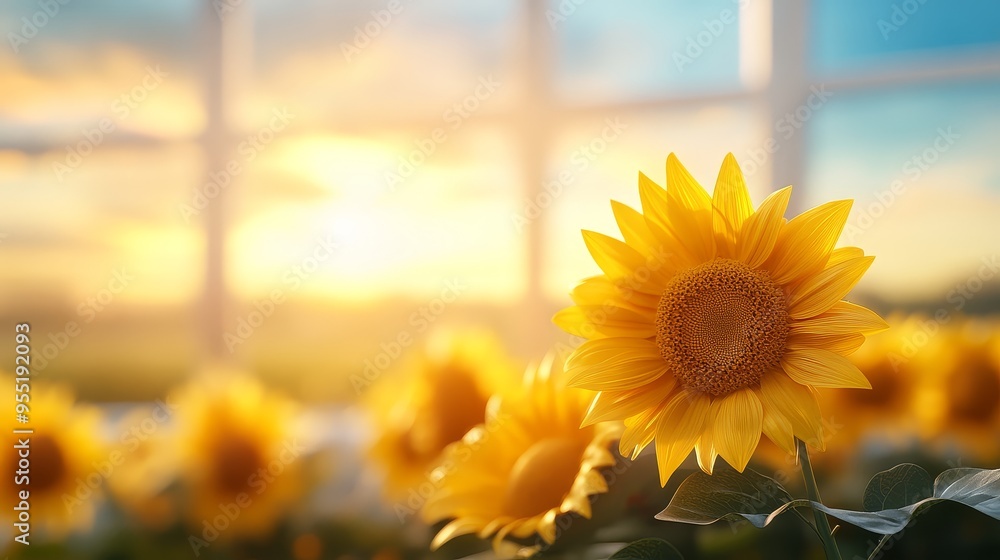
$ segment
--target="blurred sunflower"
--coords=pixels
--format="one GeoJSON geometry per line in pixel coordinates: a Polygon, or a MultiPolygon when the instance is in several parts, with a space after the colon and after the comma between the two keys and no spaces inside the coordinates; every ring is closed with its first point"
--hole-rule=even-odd
{"type": "MultiPolygon", "coordinates": [[[[552,372],[553,359],[549,357],[536,369],[528,368],[521,390],[491,399],[484,422],[468,432],[462,440],[449,446],[440,465],[431,475],[437,490],[425,502],[422,514],[428,523],[453,518],[433,539],[432,550],[457,536],[473,533],[484,539],[493,536],[493,548],[499,554],[518,549],[507,538],[527,538],[536,533],[549,545],[556,540],[556,516],[573,511],[587,518],[591,516],[590,495],[606,492],[608,488],[600,468],[612,465],[615,459],[609,447],[622,429],[618,423],[601,423],[583,428],[579,427],[586,413],[589,399],[584,392],[565,387],[565,380],[561,372],[552,372]]],[[[522,555],[534,552],[532,547],[519,551],[522,555]]]]}
{"type": "MultiPolygon", "coordinates": [[[[93,465],[108,459],[104,444],[99,440],[101,415],[94,408],[77,404],[71,391],[66,388],[32,381],[30,388],[30,421],[27,426],[15,423],[13,413],[3,415],[2,425],[3,439],[0,461],[6,474],[2,483],[4,500],[3,515],[8,522],[16,522],[11,518],[20,490],[30,491],[31,521],[35,527],[43,528],[54,538],[61,538],[71,532],[88,530],[92,525],[104,477],[93,465]],[[19,450],[15,446],[21,438],[30,438],[30,480],[27,486],[16,485],[14,473],[18,470],[19,450]],[[30,435],[13,434],[13,429],[33,429],[30,435]]],[[[14,377],[4,376],[6,410],[14,410],[14,377]]]]}
{"type": "Polygon", "coordinates": [[[228,528],[219,531],[222,537],[267,536],[303,493],[300,474],[301,450],[293,424],[298,406],[285,398],[271,394],[256,380],[235,375],[225,375],[192,383],[178,391],[172,400],[176,407],[177,445],[182,458],[181,477],[189,493],[190,504],[187,512],[189,519],[199,530],[222,514],[229,518],[228,528]]]}
{"type": "Polygon", "coordinates": [[[671,153],[666,162],[667,190],[640,173],[638,182],[643,213],[613,201],[612,208],[625,241],[584,230],[584,242],[604,274],[584,281],[571,292],[575,305],[556,314],[554,322],[568,332],[588,339],[570,357],[567,366],[574,386],[599,391],[583,424],[624,418],[627,428],[620,442],[621,453],[635,456],[654,439],[662,485],[694,448],[701,468],[710,474],[718,455],[742,472],[764,433],[782,449],[793,453],[796,437],[822,450],[825,441],[815,387],[870,388],[865,376],[845,356],[863,344],[865,334],[887,328],[885,322],[869,309],[842,301],[874,260],[855,247],[834,248],[850,211],[851,200],[824,204],[787,221],[783,218],[792,187],[772,193],[755,212],[739,167],[731,153],[725,159],[711,198],[671,153]]]}
{"type": "Polygon", "coordinates": [[[956,318],[952,323],[940,327],[942,332],[933,338],[917,356],[923,358],[920,364],[926,370],[923,376],[926,380],[920,393],[918,410],[924,422],[923,436],[932,444],[958,443],[964,453],[977,462],[995,466],[1000,459],[1000,326],[997,322],[956,318]]]}
{"type": "Polygon", "coordinates": [[[924,369],[900,354],[901,346],[919,332],[921,317],[914,316],[908,317],[898,315],[888,319],[893,329],[868,338],[858,351],[851,355],[851,359],[867,377],[872,387],[870,391],[825,391],[821,393],[821,403],[837,429],[836,438],[831,438],[831,446],[847,448],[856,447],[858,440],[868,434],[876,433],[883,437],[899,439],[916,433],[915,415],[917,411],[916,398],[924,369]]]}
{"type": "Polygon", "coordinates": [[[508,357],[499,341],[493,336],[483,332],[449,333],[440,330],[431,337],[422,352],[418,352],[393,375],[386,378],[370,392],[367,404],[374,418],[376,437],[370,454],[386,471],[386,494],[391,498],[398,498],[427,481],[427,476],[436,466],[441,453],[448,444],[460,440],[467,431],[482,421],[484,411],[491,394],[506,391],[515,386],[519,377],[517,365],[508,357]]]}

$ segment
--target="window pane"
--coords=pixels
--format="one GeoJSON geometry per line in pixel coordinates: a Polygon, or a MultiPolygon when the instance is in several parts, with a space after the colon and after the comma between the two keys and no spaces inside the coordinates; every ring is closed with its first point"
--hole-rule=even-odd
{"type": "Polygon", "coordinates": [[[425,157],[415,146],[428,135],[422,129],[353,136],[319,133],[279,138],[251,165],[240,199],[235,199],[237,218],[233,228],[231,268],[235,291],[243,297],[256,297],[287,285],[283,276],[312,253],[320,240],[332,238],[337,245],[330,258],[296,290],[296,295],[351,302],[396,296],[425,297],[440,291],[443,280],[457,276],[475,287],[462,300],[512,299],[521,293],[524,273],[523,250],[510,219],[520,195],[521,180],[511,137],[504,128],[472,127],[460,130],[425,157]]]}
{"type": "Polygon", "coordinates": [[[559,96],[570,102],[594,103],[643,99],[674,93],[737,88],[739,84],[739,6],[730,0],[716,0],[695,3],[691,2],[645,0],[623,4],[619,2],[589,2],[580,4],[561,0],[549,0],[546,16],[554,34],[557,52],[554,86],[559,96]]]}
{"type": "Polygon", "coordinates": [[[1000,82],[893,90],[833,98],[816,116],[810,140],[808,175],[812,205],[833,198],[856,198],[842,243],[860,246],[878,258],[860,286],[885,298],[931,298],[941,304],[953,283],[977,271],[981,258],[996,254],[1000,237],[1000,175],[997,171],[996,150],[1000,120],[995,110],[1000,100],[1000,82]]]}
{"type": "Polygon", "coordinates": [[[759,203],[771,190],[769,165],[754,163],[750,156],[763,145],[769,132],[763,116],[755,112],[749,103],[708,107],[699,110],[634,112],[602,120],[583,121],[562,130],[547,171],[552,182],[562,179],[563,188],[549,208],[544,259],[545,265],[544,281],[547,294],[557,301],[565,301],[568,290],[584,277],[601,273],[589,255],[580,235],[580,229],[593,230],[620,238],[609,203],[611,198],[640,210],[637,175],[640,170],[661,185],[665,184],[665,162],[668,152],[673,151],[699,182],[711,193],[726,151],[732,151],[744,169],[754,202],[759,203]],[[614,129],[610,122],[622,130],[614,139],[614,129]]]}
{"type": "MultiPolygon", "coordinates": [[[[86,2],[56,3],[58,11],[50,17],[37,2],[4,2],[0,7],[0,25],[11,48],[0,49],[0,73],[3,77],[3,94],[0,98],[0,143],[26,145],[74,143],[84,140],[82,134],[99,129],[101,120],[115,139],[190,137],[200,132],[204,119],[196,80],[200,56],[196,33],[201,4],[196,0],[170,2],[115,0],[97,3],[86,2]]],[[[111,141],[105,136],[93,142],[97,144],[111,141]]]]}
{"type": "MultiPolygon", "coordinates": [[[[811,5],[811,23],[815,40],[812,49],[812,55],[820,71],[838,71],[889,63],[898,60],[901,55],[922,56],[930,49],[994,46],[1000,41],[1000,27],[996,24],[1000,16],[1000,4],[989,0],[958,0],[947,2],[920,0],[814,0],[811,5]]],[[[953,56],[959,56],[968,50],[956,50],[953,56]]]]}
{"type": "Polygon", "coordinates": [[[518,2],[477,3],[449,0],[373,4],[346,2],[308,2],[292,3],[276,0],[261,0],[255,3],[255,27],[253,52],[256,80],[254,90],[244,102],[249,112],[269,110],[272,105],[288,105],[312,122],[329,121],[359,123],[383,122],[390,119],[446,119],[456,103],[477,107],[472,113],[497,111],[518,97],[520,85],[514,40],[518,39],[518,2]]]}
{"type": "Polygon", "coordinates": [[[4,317],[12,322],[29,321],[37,335],[32,362],[47,378],[72,380],[84,398],[111,399],[153,397],[187,372],[200,348],[200,328],[191,310],[202,291],[204,242],[199,220],[185,221],[178,207],[190,200],[192,186],[199,183],[202,162],[197,145],[175,144],[149,148],[101,147],[90,154],[60,183],[51,164],[64,155],[60,150],[37,153],[0,149],[0,220],[4,226],[0,257],[8,265],[0,269],[0,281],[6,287],[0,299],[4,317]]]}

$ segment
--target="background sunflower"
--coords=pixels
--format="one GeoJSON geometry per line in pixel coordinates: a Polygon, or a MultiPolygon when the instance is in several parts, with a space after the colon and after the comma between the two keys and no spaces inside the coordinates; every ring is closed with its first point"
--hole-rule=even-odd
{"type": "Polygon", "coordinates": [[[616,423],[600,423],[579,429],[587,408],[588,399],[583,392],[566,387],[561,364],[553,371],[554,357],[550,356],[538,366],[529,367],[520,390],[493,398],[482,422],[446,449],[440,465],[430,477],[434,487],[423,506],[422,515],[428,522],[451,519],[436,535],[431,546],[437,548],[455,537],[472,533],[483,539],[492,537],[493,549],[500,556],[518,551],[521,547],[504,541],[509,537],[524,540],[536,535],[540,540],[520,552],[529,555],[554,542],[557,537],[556,519],[560,514],[575,513],[586,518],[592,517],[591,495],[607,492],[608,486],[600,469],[614,464],[615,458],[609,447],[621,431],[616,423]]]}
{"type": "MultiPolygon", "coordinates": [[[[89,530],[104,496],[105,479],[112,474],[103,472],[100,463],[109,463],[108,449],[100,437],[101,414],[95,407],[76,403],[72,391],[66,387],[36,381],[30,387],[30,428],[35,432],[29,435],[13,434],[14,430],[26,427],[14,422],[14,393],[3,392],[4,413],[0,422],[2,444],[0,463],[11,476],[3,476],[4,499],[3,518],[9,525],[17,521],[14,516],[20,490],[29,491],[31,526],[38,528],[43,539],[58,540],[66,537],[69,533],[89,530]],[[15,484],[20,449],[16,447],[23,438],[29,438],[30,465],[27,485],[15,484]]],[[[14,377],[5,376],[1,380],[5,387],[14,387],[14,377]]]]}
{"type": "Polygon", "coordinates": [[[483,331],[447,332],[438,331],[430,338],[421,352],[412,355],[378,382],[367,398],[368,409],[374,420],[375,436],[370,453],[386,474],[386,498],[398,500],[427,482],[429,474],[438,464],[443,450],[450,444],[461,439],[469,429],[482,422],[487,403],[492,395],[505,392],[516,386],[519,377],[516,362],[508,355],[497,338],[483,331]]]}
{"type": "MultiPolygon", "coordinates": [[[[190,526],[199,533],[213,535],[213,527],[222,541],[238,538],[266,538],[281,519],[290,513],[303,493],[302,463],[305,457],[301,436],[295,428],[297,405],[288,399],[269,392],[259,382],[225,369],[178,389],[173,398],[177,424],[176,443],[182,458],[182,483],[185,490],[186,512],[190,526]],[[226,518],[224,524],[215,521],[221,516],[226,518]]],[[[216,539],[203,538],[209,545],[216,539]]]]}

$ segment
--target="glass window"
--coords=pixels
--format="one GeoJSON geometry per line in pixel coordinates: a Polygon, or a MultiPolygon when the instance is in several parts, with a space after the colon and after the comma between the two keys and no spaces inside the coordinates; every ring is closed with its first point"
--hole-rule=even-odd
{"type": "Polygon", "coordinates": [[[287,106],[315,125],[366,127],[392,120],[432,119],[441,122],[499,111],[517,100],[522,89],[515,42],[519,35],[517,2],[473,3],[451,0],[423,2],[390,2],[381,4],[308,2],[291,3],[274,0],[256,2],[254,40],[252,44],[256,81],[242,101],[248,114],[267,113],[273,105],[287,106]]]}
{"type": "Polygon", "coordinates": [[[695,3],[678,1],[596,2],[581,3],[558,0],[549,0],[546,17],[555,39],[554,89],[559,97],[571,103],[603,103],[659,98],[668,93],[692,93],[739,87],[739,4],[730,0],[715,0],[695,3]]]}
{"type": "Polygon", "coordinates": [[[811,205],[834,198],[856,198],[842,243],[861,245],[878,259],[860,286],[890,299],[930,297],[943,298],[950,284],[979,268],[981,257],[995,254],[1000,236],[1000,177],[995,160],[1000,120],[995,110],[1000,102],[1000,82],[987,82],[858,93],[834,98],[815,117],[809,138],[808,180],[811,205]]]}
{"type": "Polygon", "coordinates": [[[308,256],[320,239],[332,239],[338,247],[314,277],[303,283],[301,294],[351,302],[395,296],[423,297],[438,292],[444,279],[458,276],[476,288],[467,294],[469,300],[512,300],[524,290],[524,249],[510,218],[520,198],[523,179],[516,159],[515,140],[505,128],[471,125],[456,131],[448,130],[437,144],[429,131],[412,129],[361,136],[341,136],[327,132],[276,139],[250,168],[236,205],[231,258],[234,287],[239,295],[256,297],[279,285],[286,270],[308,256]]]}
{"type": "Polygon", "coordinates": [[[547,294],[556,301],[567,301],[566,295],[571,287],[583,277],[600,273],[579,235],[582,228],[620,237],[608,200],[614,199],[640,210],[637,177],[640,170],[661,185],[665,185],[665,158],[672,150],[701,184],[711,192],[725,154],[722,145],[730,149],[747,172],[747,181],[756,204],[774,189],[770,183],[770,167],[765,163],[752,165],[749,153],[764,144],[768,131],[761,114],[751,110],[752,104],[707,106],[694,110],[663,110],[640,112],[623,112],[620,116],[582,121],[563,130],[557,139],[548,168],[549,181],[559,183],[546,190],[562,189],[549,208],[544,256],[545,268],[544,281],[547,294]]]}
{"type": "Polygon", "coordinates": [[[915,57],[925,57],[932,48],[958,58],[969,52],[970,47],[994,47],[1000,40],[1000,28],[997,24],[1000,13],[1000,4],[989,0],[957,0],[946,2],[922,0],[815,0],[811,4],[812,54],[819,72],[840,72],[899,61],[908,55],[918,63],[915,57]]]}

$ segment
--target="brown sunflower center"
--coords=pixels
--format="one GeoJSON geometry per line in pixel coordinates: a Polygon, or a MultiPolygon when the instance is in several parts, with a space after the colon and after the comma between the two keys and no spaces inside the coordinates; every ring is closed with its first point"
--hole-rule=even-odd
{"type": "Polygon", "coordinates": [[[246,491],[249,487],[251,476],[264,466],[264,458],[262,452],[255,443],[248,438],[240,434],[232,434],[226,439],[220,440],[216,449],[212,473],[213,480],[216,486],[223,491],[235,494],[246,491]]]}
{"type": "Polygon", "coordinates": [[[430,460],[436,457],[448,444],[460,440],[468,430],[484,421],[484,413],[488,398],[476,383],[473,374],[455,367],[450,367],[440,373],[427,405],[407,434],[405,440],[405,453],[408,457],[430,460]]]}
{"type": "Polygon", "coordinates": [[[839,394],[853,404],[862,407],[881,410],[885,407],[891,406],[895,403],[907,401],[909,385],[902,381],[906,376],[907,372],[903,370],[896,371],[895,367],[889,361],[880,361],[874,365],[863,369],[872,386],[870,391],[843,391],[839,394]]]}
{"type": "Polygon", "coordinates": [[[967,364],[954,375],[947,387],[948,400],[951,414],[954,418],[976,422],[983,422],[989,420],[1000,408],[1000,374],[994,366],[981,359],[967,364]]]}
{"type": "Polygon", "coordinates": [[[580,470],[580,464],[583,450],[579,441],[569,438],[552,438],[537,442],[521,455],[516,462],[509,476],[502,512],[507,515],[518,518],[532,517],[544,513],[550,509],[559,507],[571,488],[580,470]]]}
{"type": "Polygon", "coordinates": [[[32,437],[30,450],[31,468],[29,489],[33,492],[44,492],[56,486],[67,473],[67,465],[65,455],[58,442],[50,436],[45,434],[41,434],[32,437]]]}
{"type": "Polygon", "coordinates": [[[734,260],[720,258],[683,272],[674,277],[660,298],[656,321],[656,340],[661,355],[682,385],[688,390],[704,392],[719,396],[759,383],[764,373],[778,364],[783,353],[788,332],[788,316],[784,292],[766,273],[734,260]]]}

